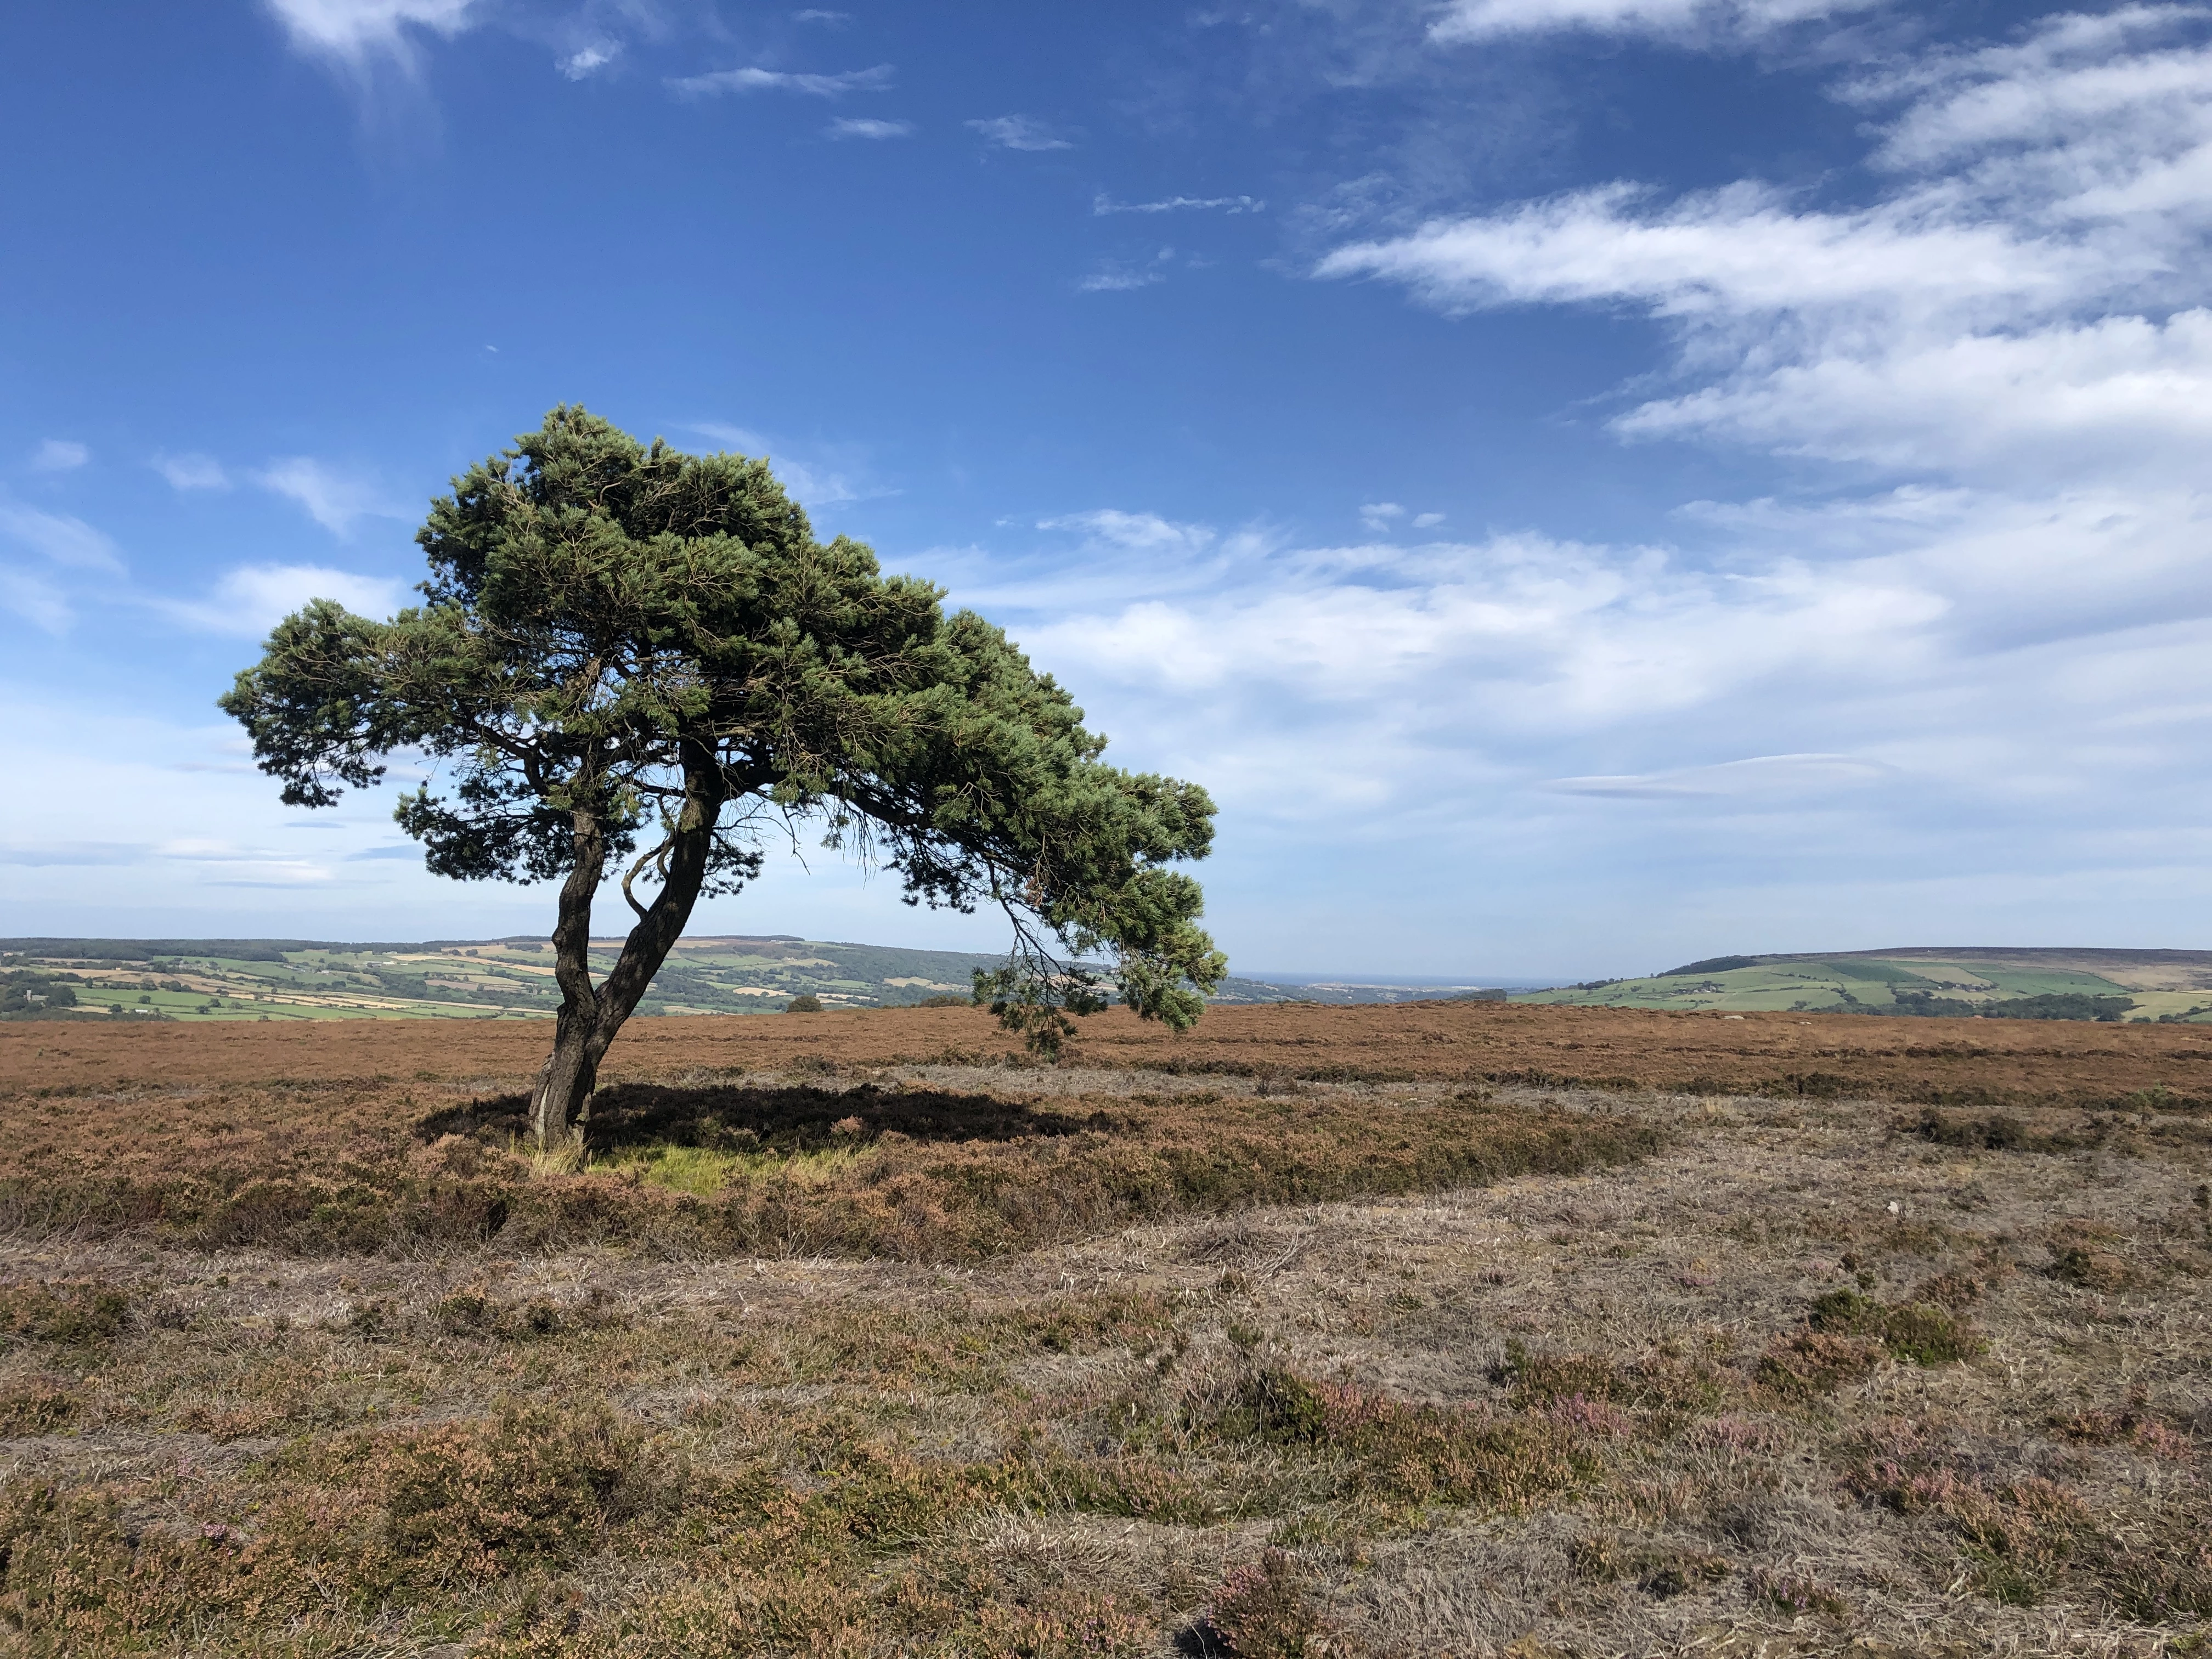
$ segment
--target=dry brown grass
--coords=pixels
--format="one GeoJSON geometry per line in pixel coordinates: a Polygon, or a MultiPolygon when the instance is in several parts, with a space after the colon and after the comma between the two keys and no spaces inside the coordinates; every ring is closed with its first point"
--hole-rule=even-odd
{"type": "MultiPolygon", "coordinates": [[[[1355,1008],[1291,1005],[1212,1008],[1195,1031],[1180,1036],[1117,1009],[1083,1023],[1071,1065],[1228,1078],[1668,1089],[1710,1095],[1874,1098],[1954,1106],[2063,1104],[2102,1108],[2212,1105],[2212,1027],[1759,1013],[1737,1018],[1624,1009],[1441,1002],[1355,1008]]],[[[542,1060],[549,1031],[542,1022],[490,1019],[441,1024],[431,1036],[395,1022],[118,1027],[50,1024],[0,1026],[0,1092],[66,1096],[129,1088],[297,1083],[340,1089],[411,1080],[513,1089],[542,1060]]],[[[685,1017],[634,1020],[610,1054],[609,1080],[661,1080],[686,1073],[738,1076],[809,1065],[857,1067],[1000,1062],[1012,1045],[986,1013],[969,1008],[904,1008],[779,1017],[685,1017]]]]}
{"type": "Polygon", "coordinates": [[[678,1066],[611,1091],[593,1170],[534,1174],[507,1152],[504,1071],[420,1037],[427,1063],[222,1076],[266,1051],[210,1048],[175,1079],[13,1073],[8,1127],[41,1152],[14,1170],[15,1235],[0,1265],[0,1649],[32,1655],[963,1656],[2163,1653],[2199,1650],[2212,1605],[2212,1510],[2202,1462],[2212,1410],[2212,1170],[2192,1114],[1600,1091],[1521,1084],[1294,1082],[1296,1054],[1255,1076],[831,1062],[801,1052],[743,1085],[678,1043],[678,1066]]]}

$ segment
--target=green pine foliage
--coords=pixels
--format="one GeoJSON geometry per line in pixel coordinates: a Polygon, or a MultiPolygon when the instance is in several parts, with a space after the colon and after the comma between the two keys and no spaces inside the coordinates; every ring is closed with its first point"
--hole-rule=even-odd
{"type": "Polygon", "coordinates": [[[702,894],[733,892],[759,871],[764,838],[810,826],[835,848],[898,872],[908,902],[966,911],[994,902],[1013,919],[1018,949],[992,1000],[1012,1027],[1050,1048],[1073,1014],[1102,1006],[1106,982],[1137,1012],[1182,1029],[1194,1022],[1226,963],[1199,926],[1200,886],[1172,866],[1210,850],[1214,807],[1195,784],[1111,768],[1070,695],[980,615],[945,611],[933,584],[881,572],[871,549],[844,536],[822,542],[763,459],[642,444],[580,408],[562,406],[508,451],[472,468],[435,502],[417,538],[430,564],[422,605],[379,623],[319,599],[278,624],[262,658],[223,699],[291,805],[319,807],[378,781],[395,750],[434,757],[450,786],[403,794],[396,817],[436,873],[464,880],[562,881],[556,943],[564,999],[541,1135],[586,1108],[599,1057],[660,968],[702,894]],[[616,879],[637,919],[619,962],[595,985],[586,963],[592,898],[616,879]]]}

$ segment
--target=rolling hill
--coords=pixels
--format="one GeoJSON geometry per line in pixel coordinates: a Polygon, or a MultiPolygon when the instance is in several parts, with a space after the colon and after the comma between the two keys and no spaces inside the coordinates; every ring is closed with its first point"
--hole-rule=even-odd
{"type": "MultiPolygon", "coordinates": [[[[270,1020],[544,1018],[558,1006],[550,945],[532,937],[486,940],[372,943],[277,939],[0,939],[0,1019],[270,1020]]],[[[641,1015],[780,1013],[794,996],[811,993],[828,1008],[914,1006],[942,997],[968,998],[973,971],[1001,964],[994,955],[820,941],[778,935],[688,937],[678,944],[637,1011],[641,1015]]],[[[1219,1003],[1390,1003],[1438,995],[1432,988],[1364,985],[1285,986],[1233,977],[1219,988],[1219,1003]]],[[[611,969],[621,940],[594,941],[594,972],[611,969]]]]}
{"type": "Polygon", "coordinates": [[[1891,1015],[2190,1021],[2212,1019],[2212,951],[2080,948],[1903,947],[1850,952],[1729,956],[1702,960],[1657,975],[1514,994],[1515,1002],[1696,1010],[1858,1012],[1891,1015]]]}

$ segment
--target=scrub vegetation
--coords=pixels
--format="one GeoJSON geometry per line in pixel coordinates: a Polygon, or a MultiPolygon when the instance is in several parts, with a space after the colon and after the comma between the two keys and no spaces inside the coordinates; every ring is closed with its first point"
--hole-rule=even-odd
{"type": "MultiPolygon", "coordinates": [[[[2178,1094],[2118,1106],[1980,1105],[1478,1078],[1480,1038],[1638,1032],[1651,1056],[1719,1032],[1753,1066],[1787,1034],[1743,1022],[1487,1005],[1408,1009],[1218,1011],[1204,1029],[1269,1066],[1191,1067],[1197,1033],[1144,1063],[1095,1039],[1054,1066],[1006,1052],[981,1010],[925,1009],[785,1020],[649,1021],[603,1093],[585,1166],[537,1152],[522,1130],[535,1042],[502,1025],[385,1025],[118,1030],[24,1024],[0,1032],[0,1106],[15,1140],[0,1296],[0,1647],[29,1655],[940,1656],[2188,1652],[2212,1613],[2212,1505],[2203,1487],[2212,1133],[2178,1094]],[[1358,1027],[1405,1060],[1455,1048],[1456,1069],[1364,1066],[1358,1027]]],[[[2185,1028],[2088,1027],[2087,1043],[2196,1042],[2185,1028]]],[[[1126,1014],[1088,1029],[1160,1042],[1126,1014]]]]}

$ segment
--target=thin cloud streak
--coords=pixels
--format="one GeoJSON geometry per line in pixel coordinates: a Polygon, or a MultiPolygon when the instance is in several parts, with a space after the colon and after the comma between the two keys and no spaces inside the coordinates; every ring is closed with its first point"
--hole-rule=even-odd
{"type": "Polygon", "coordinates": [[[832,122],[825,131],[827,137],[838,139],[887,140],[911,136],[916,130],[914,123],[903,120],[841,118],[832,122]]]}
{"type": "Polygon", "coordinates": [[[668,86],[680,94],[696,97],[768,90],[789,92],[833,100],[855,91],[881,91],[890,87],[894,72],[891,65],[883,64],[866,69],[826,75],[781,71],[750,66],[669,80],[668,86]]]}
{"type": "Polygon", "coordinates": [[[222,466],[212,457],[197,453],[172,455],[158,451],[149,464],[173,488],[180,491],[224,490],[230,488],[230,479],[222,466]]]}
{"type": "Polygon", "coordinates": [[[1152,215],[1187,210],[1220,210],[1230,215],[1257,213],[1265,210],[1265,201],[1247,195],[1203,198],[1180,196],[1143,203],[1118,203],[1103,193],[1094,198],[1092,212],[1095,216],[1129,214],[1152,215]]]}
{"type": "Polygon", "coordinates": [[[981,136],[988,143],[1000,148],[1024,152],[1043,152],[1074,149],[1073,143],[1053,133],[1046,125],[1024,114],[1011,114],[1004,116],[967,120],[964,125],[981,136]]]}
{"type": "Polygon", "coordinates": [[[1842,15],[1875,9],[1883,0],[1455,0],[1430,27],[1431,40],[1443,45],[1477,43],[1507,36],[1577,32],[1609,35],[1700,36],[1723,41],[1739,41],[1842,15]]]}
{"type": "Polygon", "coordinates": [[[83,467],[90,460],[90,450],[83,443],[72,441],[48,439],[42,441],[33,452],[29,463],[33,470],[49,472],[66,471],[83,467]]]}

